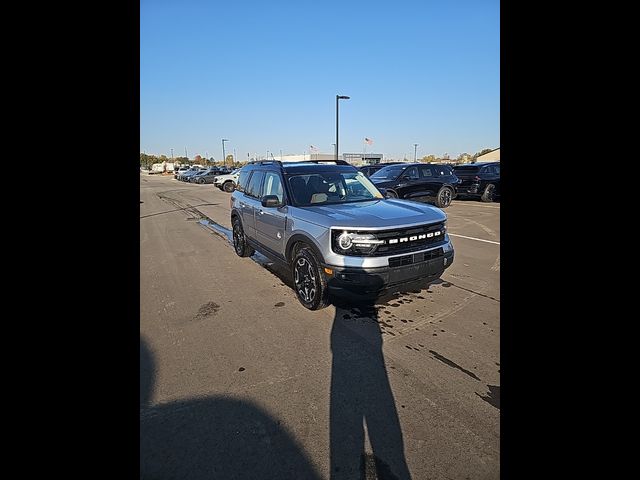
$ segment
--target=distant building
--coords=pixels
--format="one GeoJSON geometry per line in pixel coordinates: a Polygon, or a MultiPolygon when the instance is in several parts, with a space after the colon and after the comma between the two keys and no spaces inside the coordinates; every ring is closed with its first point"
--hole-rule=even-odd
{"type": "Polygon", "coordinates": [[[311,153],[305,153],[307,154],[291,155],[274,155],[268,160],[276,160],[284,162],[296,162],[314,160],[335,160],[335,154],[311,153]]]}
{"type": "Polygon", "coordinates": [[[372,165],[377,164],[382,162],[383,158],[383,154],[369,153],[343,153],[342,159],[353,165],[372,165]]]}
{"type": "Polygon", "coordinates": [[[500,148],[497,148],[487,153],[478,157],[477,156],[476,162],[499,162],[500,160],[500,148]]]}

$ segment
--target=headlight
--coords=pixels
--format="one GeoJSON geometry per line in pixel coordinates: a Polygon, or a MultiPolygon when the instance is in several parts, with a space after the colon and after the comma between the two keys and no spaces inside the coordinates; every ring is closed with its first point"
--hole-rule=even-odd
{"type": "Polygon", "coordinates": [[[377,246],[384,243],[384,240],[380,240],[373,234],[360,233],[337,230],[332,232],[332,248],[335,253],[346,255],[353,254],[351,255],[366,254],[373,252],[377,246]]]}

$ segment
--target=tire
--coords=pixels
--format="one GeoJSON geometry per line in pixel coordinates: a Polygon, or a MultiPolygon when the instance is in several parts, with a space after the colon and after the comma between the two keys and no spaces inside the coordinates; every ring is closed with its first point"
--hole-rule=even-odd
{"type": "Polygon", "coordinates": [[[232,193],[235,189],[235,186],[233,182],[229,180],[230,181],[226,181],[223,185],[223,190],[228,193],[232,193]]]}
{"type": "Polygon", "coordinates": [[[248,257],[254,254],[254,249],[247,243],[245,235],[243,229],[242,224],[239,218],[235,217],[233,221],[233,243],[234,249],[237,255],[241,257],[248,257]]]}
{"type": "Polygon", "coordinates": [[[305,246],[299,249],[294,257],[292,264],[292,274],[297,298],[304,307],[310,310],[318,310],[327,307],[329,303],[327,281],[319,262],[311,249],[305,246]]]}
{"type": "Polygon", "coordinates": [[[205,180],[203,179],[198,179],[197,183],[200,184],[204,184],[205,182],[205,180]]]}
{"type": "Polygon", "coordinates": [[[450,205],[454,195],[451,188],[445,186],[440,189],[437,194],[435,203],[437,207],[441,208],[445,208],[450,205]]]}
{"type": "Polygon", "coordinates": [[[396,192],[392,190],[387,190],[387,194],[388,198],[394,199],[398,199],[399,198],[396,192]]]}
{"type": "Polygon", "coordinates": [[[494,201],[495,189],[495,185],[491,184],[488,184],[485,188],[480,198],[482,202],[492,202],[494,201]]]}

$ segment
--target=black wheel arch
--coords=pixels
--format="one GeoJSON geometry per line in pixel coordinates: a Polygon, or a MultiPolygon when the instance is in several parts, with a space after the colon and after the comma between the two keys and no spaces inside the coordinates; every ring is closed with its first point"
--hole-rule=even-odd
{"type": "Polygon", "coordinates": [[[303,243],[309,247],[313,252],[316,257],[323,266],[325,263],[324,259],[319,249],[311,238],[306,235],[297,233],[291,236],[288,241],[286,246],[285,253],[285,257],[287,262],[291,263],[293,259],[294,254],[293,253],[294,246],[299,243],[303,243]]]}

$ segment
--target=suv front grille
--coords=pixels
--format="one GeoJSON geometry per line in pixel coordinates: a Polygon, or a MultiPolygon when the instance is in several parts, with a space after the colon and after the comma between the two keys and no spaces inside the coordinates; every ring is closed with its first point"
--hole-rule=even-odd
{"type": "MultiPolygon", "coordinates": [[[[439,223],[422,225],[408,228],[383,230],[379,231],[345,229],[345,231],[360,234],[373,234],[377,240],[383,240],[385,243],[377,245],[370,253],[359,253],[351,252],[346,255],[359,256],[374,257],[395,255],[419,251],[444,242],[446,230],[444,221],[439,223]]],[[[341,231],[336,229],[334,237],[341,231]]]]}

